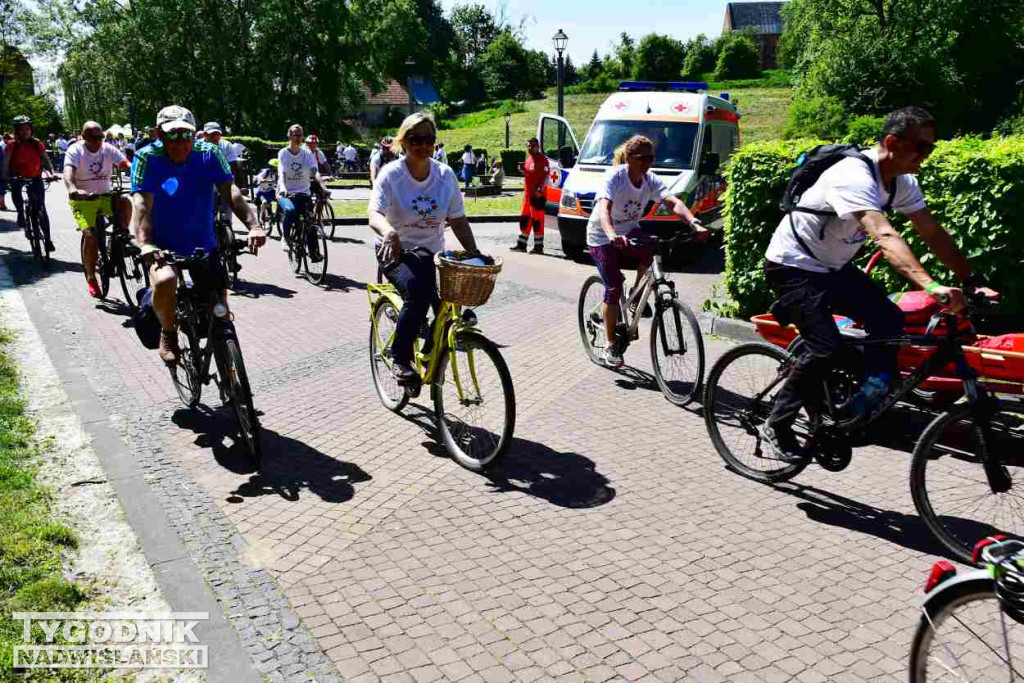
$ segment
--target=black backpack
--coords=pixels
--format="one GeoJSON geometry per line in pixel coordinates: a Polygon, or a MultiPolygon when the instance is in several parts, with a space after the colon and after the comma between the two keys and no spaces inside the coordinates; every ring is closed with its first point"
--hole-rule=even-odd
{"type": "MultiPolygon", "coordinates": [[[[795,212],[807,213],[819,216],[833,216],[837,215],[834,211],[813,209],[798,206],[803,194],[816,183],[824,172],[845,158],[857,158],[868,166],[870,172],[875,175],[876,164],[861,152],[857,146],[849,144],[827,144],[818,146],[802,154],[798,157],[779,207],[787,216],[795,212]]],[[[801,249],[812,258],[818,260],[797,232],[790,219],[791,231],[801,249]]],[[[895,177],[887,188],[889,197],[882,211],[887,213],[895,200],[896,182],[895,177]]],[[[827,221],[821,227],[819,238],[823,240],[827,221]]]]}

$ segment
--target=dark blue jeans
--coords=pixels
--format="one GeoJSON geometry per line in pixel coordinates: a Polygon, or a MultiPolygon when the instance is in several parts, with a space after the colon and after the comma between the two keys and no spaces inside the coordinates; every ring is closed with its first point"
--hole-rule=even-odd
{"type": "Polygon", "coordinates": [[[396,288],[402,296],[404,304],[397,321],[392,348],[393,359],[397,363],[407,365],[412,363],[413,343],[432,306],[436,313],[441,303],[437,290],[436,269],[433,259],[433,255],[425,250],[403,252],[400,262],[389,264],[383,268],[384,275],[396,288]]]}
{"type": "Polygon", "coordinates": [[[282,232],[285,240],[290,240],[290,229],[296,218],[297,212],[302,211],[310,206],[312,200],[310,195],[301,193],[286,197],[282,196],[278,198],[278,205],[282,212],[282,232]]]}
{"type": "Polygon", "coordinates": [[[42,178],[24,179],[26,178],[15,177],[10,180],[12,197],[18,217],[26,217],[25,211],[27,207],[23,206],[22,188],[27,185],[30,205],[34,204],[39,207],[39,222],[45,241],[50,241],[50,228],[48,215],[45,205],[45,188],[42,178]]]}

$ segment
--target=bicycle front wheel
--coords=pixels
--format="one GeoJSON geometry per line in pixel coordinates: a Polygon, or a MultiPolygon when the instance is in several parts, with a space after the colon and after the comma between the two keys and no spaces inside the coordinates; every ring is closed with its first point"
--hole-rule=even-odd
{"type": "Polygon", "coordinates": [[[986,682],[991,681],[1024,680],[1024,627],[1004,612],[995,592],[993,579],[979,572],[979,577],[939,588],[922,607],[922,615],[912,643],[909,664],[909,680],[913,683],[930,683],[938,681],[986,682]]]}
{"type": "Polygon", "coordinates": [[[972,549],[978,540],[998,533],[1024,539],[1024,406],[997,402],[992,407],[987,431],[983,429],[982,409],[962,404],[936,418],[925,430],[915,447],[911,469],[910,486],[916,509],[938,540],[961,561],[970,563],[972,549]]]}
{"type": "Polygon", "coordinates": [[[399,311],[389,299],[381,298],[373,309],[369,343],[371,373],[375,388],[382,403],[386,408],[394,412],[400,412],[408,402],[409,398],[404,388],[398,385],[397,381],[392,374],[392,364],[391,345],[396,328],[399,311]]]}
{"type": "Polygon", "coordinates": [[[137,310],[139,290],[149,286],[148,269],[138,256],[133,254],[131,245],[121,245],[120,250],[120,257],[118,263],[118,274],[123,294],[126,302],[133,311],[137,310]]]}
{"type": "Polygon", "coordinates": [[[195,407],[200,401],[202,390],[202,382],[199,376],[199,370],[201,366],[200,357],[201,352],[198,339],[190,324],[179,318],[179,324],[177,333],[179,348],[181,352],[176,363],[168,366],[175,388],[182,403],[191,408],[195,407]]]}
{"type": "MultiPolygon", "coordinates": [[[[788,480],[800,473],[810,462],[790,463],[777,458],[761,438],[758,430],[770,415],[775,397],[787,377],[789,354],[774,346],[760,343],[749,343],[734,347],[721,356],[710,371],[704,395],[704,406],[706,426],[714,446],[729,468],[746,477],[761,482],[775,482],[788,480]]],[[[806,445],[809,424],[799,419],[794,426],[798,438],[806,445]]]]}
{"type": "Polygon", "coordinates": [[[587,278],[582,287],[578,304],[578,321],[580,337],[586,354],[590,361],[604,367],[602,356],[606,340],[603,313],[603,307],[605,292],[605,288],[601,277],[595,275],[587,278]]]}
{"type": "Polygon", "coordinates": [[[457,335],[454,348],[449,347],[443,350],[439,359],[432,390],[437,426],[447,450],[459,464],[469,470],[479,472],[491,467],[505,454],[512,440],[516,416],[514,389],[510,373],[496,345],[479,334],[464,332],[457,335]]]}
{"type": "Polygon", "coordinates": [[[306,233],[307,239],[304,256],[305,270],[310,281],[315,284],[320,284],[324,282],[327,272],[328,257],[327,240],[325,233],[320,223],[316,222],[309,226],[306,233]]]}
{"type": "Polygon", "coordinates": [[[330,227],[330,239],[333,240],[335,236],[335,215],[333,207],[330,201],[325,201],[317,205],[316,219],[324,226],[330,227]]]}
{"type": "Polygon", "coordinates": [[[252,395],[242,355],[237,339],[228,338],[224,340],[225,377],[221,379],[229,388],[228,392],[236,417],[240,437],[245,443],[254,465],[259,468],[262,460],[261,426],[253,404],[252,395]]]}
{"type": "Polygon", "coordinates": [[[685,406],[698,396],[702,388],[705,360],[705,351],[702,334],[697,319],[689,307],[676,299],[658,307],[651,330],[650,349],[654,375],[658,385],[667,400],[676,405],[685,406]]]}

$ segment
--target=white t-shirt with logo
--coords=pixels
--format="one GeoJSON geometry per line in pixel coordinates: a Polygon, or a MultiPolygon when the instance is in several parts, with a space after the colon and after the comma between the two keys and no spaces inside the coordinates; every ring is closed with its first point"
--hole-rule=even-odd
{"type": "Polygon", "coordinates": [[[627,165],[623,164],[606,171],[600,188],[595,195],[594,202],[595,209],[591,214],[587,229],[587,246],[602,246],[611,243],[602,226],[599,213],[596,209],[597,203],[600,199],[608,199],[612,202],[611,215],[615,235],[626,235],[633,230],[640,227],[639,222],[649,201],[659,203],[668,195],[667,186],[657,175],[649,170],[643,177],[640,187],[634,186],[630,180],[627,165]]]}
{"type": "Polygon", "coordinates": [[[444,233],[446,221],[464,216],[465,212],[457,178],[452,169],[431,159],[429,176],[423,181],[418,181],[411,175],[406,162],[393,162],[385,165],[378,176],[369,201],[369,211],[383,214],[398,233],[403,251],[423,247],[434,253],[443,251],[445,244],[444,233]]]}
{"type": "Polygon", "coordinates": [[[73,177],[76,185],[81,191],[99,194],[111,192],[111,176],[115,166],[126,160],[125,156],[112,144],[104,142],[95,154],[87,149],[84,142],[76,142],[69,147],[65,157],[65,166],[74,168],[73,177]]]}
{"type": "Polygon", "coordinates": [[[222,138],[218,144],[218,146],[226,162],[229,163],[236,162],[238,158],[234,144],[222,138]]]}
{"type": "MultiPolygon", "coordinates": [[[[327,158],[323,151],[318,148],[315,154],[316,159],[318,166],[327,164],[327,158]]],[[[311,180],[315,177],[316,169],[310,173],[310,178],[311,180]]],[[[303,147],[308,150],[312,153],[312,150],[307,146],[303,147]]]]}
{"type": "MultiPolygon", "coordinates": [[[[889,199],[888,189],[883,184],[877,164],[877,149],[862,152],[873,162],[873,171],[861,159],[851,158],[843,159],[824,172],[818,180],[800,199],[799,206],[819,210],[834,211],[837,216],[819,216],[798,211],[784,217],[776,229],[765,255],[769,261],[814,272],[827,272],[841,268],[851,261],[868,237],[864,227],[854,214],[861,211],[881,211],[889,199]],[[813,253],[815,259],[805,252],[793,235],[790,219],[800,237],[813,253]],[[823,229],[825,239],[820,239],[823,229]]],[[[926,208],[926,203],[914,175],[898,175],[892,208],[906,215],[926,208]]]]}
{"type": "Polygon", "coordinates": [[[308,194],[310,190],[310,180],[317,170],[317,162],[310,149],[302,146],[297,154],[292,154],[289,147],[285,147],[278,153],[279,171],[279,189],[283,186],[284,191],[290,193],[303,193],[308,194]]]}

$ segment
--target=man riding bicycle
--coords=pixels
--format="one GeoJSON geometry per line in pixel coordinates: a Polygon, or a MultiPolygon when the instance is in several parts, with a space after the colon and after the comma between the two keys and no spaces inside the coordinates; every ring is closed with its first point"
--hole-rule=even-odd
{"type": "MultiPolygon", "coordinates": [[[[221,197],[230,201],[234,214],[249,227],[249,247],[255,253],[265,242],[266,238],[247,202],[233,182],[229,166],[217,146],[207,142],[193,142],[196,126],[193,113],[179,106],[168,106],[157,114],[158,141],[137,153],[132,170],[133,230],[142,247],[143,258],[150,264],[153,287],[153,307],[162,326],[158,354],[165,363],[174,364],[180,355],[176,329],[176,292],[177,278],[174,270],[162,262],[161,249],[190,256],[196,249],[204,249],[218,259],[218,241],[214,231],[214,187],[221,197]]],[[[210,268],[190,273],[195,284],[199,288],[216,288],[226,306],[226,283],[222,281],[222,268],[215,262],[210,268]]]]}
{"type": "MultiPolygon", "coordinates": [[[[931,251],[967,286],[973,286],[970,264],[929,211],[914,175],[936,146],[937,122],[927,111],[917,107],[908,107],[892,112],[885,120],[877,147],[835,162],[802,195],[794,210],[782,218],[766,252],[765,275],[777,298],[771,310],[781,324],[795,323],[805,343],[806,352],[796,357],[787,380],[776,397],[771,415],[761,429],[761,435],[775,456],[788,462],[800,462],[808,456],[797,442],[792,426],[802,406],[818,402],[822,382],[840,348],[842,340],[832,314],[842,314],[862,323],[870,335],[897,335],[903,332],[903,313],[869,277],[851,262],[869,236],[873,238],[887,260],[906,278],[958,313],[966,306],[962,289],[941,284],[933,279],[883,213],[890,207],[906,215],[931,251]]],[[[866,349],[867,378],[887,390],[889,380],[897,377],[896,348],[878,346],[866,349]]],[[[990,297],[999,296],[994,291],[982,288],[978,291],[990,297]]]]}
{"type": "Polygon", "coordinates": [[[129,165],[125,157],[115,146],[105,142],[102,126],[94,121],[87,121],[82,128],[82,141],[73,143],[66,152],[63,179],[67,189],[72,213],[84,236],[83,249],[83,266],[85,270],[88,293],[95,298],[101,297],[101,290],[96,278],[96,266],[98,258],[98,240],[94,231],[98,215],[113,216],[116,201],[119,227],[127,228],[131,214],[131,204],[125,196],[111,198],[111,175],[115,170],[128,169],[129,165]]]}
{"type": "Polygon", "coordinates": [[[30,203],[39,207],[39,224],[42,230],[46,251],[52,252],[56,249],[51,240],[49,219],[45,204],[45,189],[41,173],[44,168],[52,174],[53,168],[44,143],[34,137],[32,120],[26,116],[16,116],[14,120],[15,139],[5,150],[0,178],[9,179],[12,196],[17,213],[17,224],[25,229],[27,238],[29,228],[23,204],[22,188],[27,185],[30,203]]]}
{"type": "MultiPolygon", "coordinates": [[[[309,151],[313,153],[317,163],[317,170],[322,175],[330,175],[330,169],[326,155],[319,148],[319,139],[314,133],[306,137],[306,146],[309,151]]],[[[314,194],[323,199],[329,199],[329,194],[324,185],[319,182],[315,173],[310,173],[311,188],[314,194]]]]}
{"type": "Polygon", "coordinates": [[[297,124],[290,127],[288,131],[289,146],[281,149],[278,154],[278,205],[282,212],[282,249],[286,252],[290,250],[290,231],[299,211],[303,211],[311,207],[310,187],[312,178],[323,182],[319,172],[316,156],[309,148],[303,145],[303,128],[297,124]]]}

